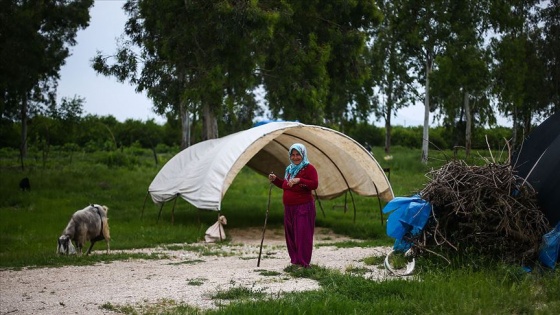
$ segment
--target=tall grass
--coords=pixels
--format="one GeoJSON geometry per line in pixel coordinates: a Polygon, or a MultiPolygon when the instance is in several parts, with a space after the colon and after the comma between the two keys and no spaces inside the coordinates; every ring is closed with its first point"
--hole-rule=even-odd
{"type": "MultiPolygon", "coordinates": [[[[134,257],[118,254],[68,258],[55,255],[56,240],[66,225],[72,213],[91,203],[105,204],[110,208],[109,213],[113,249],[152,247],[162,244],[195,242],[203,238],[205,230],[216,221],[218,213],[198,210],[183,200],[166,204],[161,210],[146,197],[147,188],[163,163],[156,167],[150,152],[120,152],[117,159],[115,153],[76,153],[70,156],[54,151],[45,159],[35,152],[26,162],[26,172],[20,170],[16,152],[0,149],[0,169],[2,173],[0,184],[0,268],[17,268],[27,266],[58,266],[70,264],[86,264],[130,258],[158,259],[155,257],[134,257]],[[19,189],[18,182],[23,176],[31,179],[31,192],[24,192],[19,189]]],[[[165,307],[144,309],[143,314],[425,314],[560,314],[560,277],[557,271],[522,273],[519,266],[472,265],[467,264],[447,266],[422,257],[418,262],[419,270],[416,281],[398,280],[376,282],[357,276],[316,267],[291,272],[292,276],[316,279],[322,285],[318,291],[286,294],[280,297],[259,296],[256,300],[246,298],[252,292],[221,292],[233,297],[233,303],[218,310],[203,312],[184,305],[166,302],[165,307]]],[[[262,227],[270,191],[271,197],[268,226],[282,226],[281,191],[273,186],[271,191],[268,180],[245,167],[231,185],[223,200],[221,213],[227,215],[229,228],[262,227]]],[[[384,204],[376,199],[353,195],[354,200],[349,195],[318,203],[317,225],[332,228],[335,232],[366,240],[366,244],[391,245],[393,240],[386,236],[380,209],[384,204]]],[[[376,147],[372,153],[383,168],[390,168],[390,179],[395,196],[407,196],[419,192],[427,180],[425,175],[430,169],[438,167],[450,159],[452,152],[431,151],[428,166],[420,162],[420,150],[396,147],[392,151],[392,159],[386,159],[382,150],[376,147]]],[[[138,314],[134,307],[106,305],[102,307],[126,314],[138,314]]],[[[469,163],[483,163],[476,152],[469,163]]],[[[105,244],[100,241],[93,250],[104,250],[105,244]]],[[[165,163],[171,155],[163,155],[158,158],[165,163]]],[[[479,152],[483,156],[488,157],[489,152],[479,152]]]]}

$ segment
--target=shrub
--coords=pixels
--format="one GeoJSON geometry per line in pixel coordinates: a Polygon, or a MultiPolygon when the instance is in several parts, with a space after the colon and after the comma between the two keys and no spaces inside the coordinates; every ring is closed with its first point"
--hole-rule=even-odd
{"type": "Polygon", "coordinates": [[[413,148],[421,148],[422,144],[422,131],[421,127],[404,127],[398,126],[393,128],[392,137],[392,145],[394,146],[399,145],[404,147],[413,148]]]}
{"type": "Polygon", "coordinates": [[[119,151],[114,151],[110,152],[103,152],[99,153],[97,160],[98,163],[104,164],[111,168],[118,167],[132,168],[137,165],[139,165],[139,162],[137,158],[119,151]]]}

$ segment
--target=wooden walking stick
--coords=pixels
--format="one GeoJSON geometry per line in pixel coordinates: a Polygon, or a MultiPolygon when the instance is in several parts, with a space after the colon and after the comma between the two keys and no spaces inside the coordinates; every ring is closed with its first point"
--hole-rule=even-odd
{"type": "Polygon", "coordinates": [[[269,212],[271,197],[271,192],[273,184],[271,181],[269,188],[268,199],[268,203],[266,211],[264,224],[263,229],[261,242],[260,247],[258,260],[257,267],[260,267],[260,262],[261,258],[262,250],[264,239],[267,221],[268,216],[269,212]]]}

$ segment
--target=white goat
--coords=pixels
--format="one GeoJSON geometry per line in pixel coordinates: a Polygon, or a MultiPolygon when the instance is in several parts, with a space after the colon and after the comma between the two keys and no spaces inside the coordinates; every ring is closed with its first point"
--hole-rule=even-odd
{"type": "Polygon", "coordinates": [[[74,213],[65,229],[62,233],[58,240],[57,253],[64,254],[73,254],[77,252],[80,256],[82,253],[82,249],[86,242],[90,241],[90,246],[85,255],[90,254],[92,248],[97,241],[106,240],[107,246],[107,254],[110,250],[110,237],[107,213],[109,209],[105,206],[95,204],[91,204],[85,208],[74,213]],[[77,251],[73,247],[72,240],[75,244],[77,251]]]}

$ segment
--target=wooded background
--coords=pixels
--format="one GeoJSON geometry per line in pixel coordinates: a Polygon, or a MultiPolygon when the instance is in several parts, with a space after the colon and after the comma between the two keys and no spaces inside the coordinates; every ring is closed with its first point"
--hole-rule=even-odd
{"type": "Polygon", "coordinates": [[[365,145],[379,145],[379,134],[388,155],[393,142],[400,141],[400,134],[412,132],[422,148],[422,161],[427,162],[429,144],[464,147],[468,154],[495,124],[498,115],[510,118],[514,125],[509,134],[503,136],[515,147],[538,121],[558,110],[560,99],[560,8],[558,0],[468,1],[374,1],[366,0],[278,1],[130,0],[123,2],[123,9],[129,16],[118,50],[92,56],[91,66],[99,73],[133,85],[153,100],[155,112],[168,118],[165,126],[139,121],[118,122],[112,117],[82,116],[82,106],[85,100],[79,96],[57,102],[56,89],[61,67],[75,42],[76,32],[88,26],[93,0],[61,1],[1,0],[0,38],[1,146],[14,146],[17,138],[22,157],[27,156],[27,144],[78,146],[93,143],[117,147],[136,142],[145,147],[179,143],[180,148],[251,127],[259,117],[288,120],[326,126],[349,134],[365,145]],[[421,134],[408,128],[392,129],[391,120],[403,108],[421,100],[425,106],[424,124],[421,134]],[[370,125],[376,118],[386,122],[382,132],[370,125]],[[264,91],[264,108],[258,105],[256,89],[264,91]],[[429,129],[431,119],[441,118],[442,127],[429,129]]]}

